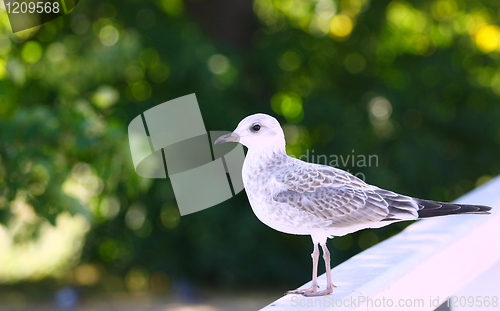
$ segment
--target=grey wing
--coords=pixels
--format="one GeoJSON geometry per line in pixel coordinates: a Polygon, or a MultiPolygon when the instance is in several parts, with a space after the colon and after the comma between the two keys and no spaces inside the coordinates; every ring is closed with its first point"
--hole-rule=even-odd
{"type": "Polygon", "coordinates": [[[287,190],[281,191],[273,195],[273,200],[310,213],[322,220],[323,224],[334,227],[346,227],[362,223],[368,223],[386,221],[413,220],[418,218],[418,204],[410,197],[401,195],[366,184],[349,173],[335,168],[320,166],[299,167],[292,171],[288,170],[283,174],[278,174],[276,178],[287,190]]]}
{"type": "Polygon", "coordinates": [[[379,195],[372,191],[365,191],[358,189],[339,188],[329,187],[320,187],[311,192],[305,192],[301,193],[291,190],[284,191],[279,193],[273,197],[275,201],[288,204],[290,206],[312,214],[318,218],[323,224],[323,226],[342,227],[347,227],[362,223],[379,222],[389,215],[388,203],[379,195]]]}
{"type": "Polygon", "coordinates": [[[295,165],[275,175],[276,180],[280,183],[284,184],[289,190],[293,190],[299,192],[308,192],[315,191],[316,188],[327,187],[332,187],[336,188],[341,187],[346,187],[356,189],[366,188],[366,187],[370,186],[358,178],[347,172],[342,170],[327,166],[308,163],[296,160],[295,165]]]}

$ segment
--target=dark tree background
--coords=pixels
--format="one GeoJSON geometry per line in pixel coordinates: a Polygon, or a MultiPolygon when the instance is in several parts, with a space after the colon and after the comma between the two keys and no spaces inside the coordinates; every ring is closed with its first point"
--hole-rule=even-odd
{"type": "MultiPolygon", "coordinates": [[[[412,196],[450,202],[500,173],[500,27],[500,2],[491,0],[383,1],[355,0],[206,0],[110,1],[82,0],[70,14],[31,30],[12,35],[5,11],[0,11],[0,241],[9,241],[0,252],[0,262],[12,264],[9,271],[0,271],[0,282],[12,283],[55,276],[59,283],[113,289],[169,291],[177,282],[237,289],[266,286],[295,287],[310,279],[310,238],[279,234],[259,222],[253,214],[244,193],[210,209],[183,217],[179,216],[170,181],[142,179],[135,174],[131,161],[127,133],[128,123],[140,113],[165,101],[196,92],[207,130],[232,130],[243,117],[260,111],[276,116],[285,128],[289,154],[299,156],[306,153],[327,156],[377,155],[377,165],[338,165],[354,173],[362,173],[367,182],[412,196]],[[24,245],[57,245],[44,237],[51,230],[48,222],[69,239],[60,246],[71,245],[69,253],[58,252],[61,261],[32,273],[14,264],[24,245]]],[[[331,241],[333,266],[399,231],[407,224],[398,224],[382,229],[360,232],[331,241]]],[[[53,248],[40,247],[50,255],[53,248]]],[[[38,257],[36,250],[28,255],[38,257]]]]}

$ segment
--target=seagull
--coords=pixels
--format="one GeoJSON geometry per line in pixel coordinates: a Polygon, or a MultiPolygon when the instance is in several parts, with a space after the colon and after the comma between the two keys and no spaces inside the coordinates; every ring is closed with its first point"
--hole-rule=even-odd
{"type": "Polygon", "coordinates": [[[446,203],[420,199],[400,194],[368,184],[348,172],[329,166],[305,162],[287,155],[285,147],[286,143],[283,131],[278,121],[269,115],[259,113],[244,118],[233,132],[220,137],[213,143],[239,142],[248,148],[242,171],[243,182],[252,210],[259,220],[275,230],[289,234],[302,235],[311,235],[313,243],[312,261],[313,267],[311,287],[289,291],[285,294],[300,294],[307,297],[328,295],[332,293],[335,286],[332,282],[330,263],[330,254],[326,244],[328,238],[338,237],[367,228],[379,228],[395,222],[455,214],[489,214],[490,207],[484,206],[446,203]],[[325,290],[318,290],[317,271],[320,251],[318,245],[322,248],[326,271],[327,283],[325,290]]]}

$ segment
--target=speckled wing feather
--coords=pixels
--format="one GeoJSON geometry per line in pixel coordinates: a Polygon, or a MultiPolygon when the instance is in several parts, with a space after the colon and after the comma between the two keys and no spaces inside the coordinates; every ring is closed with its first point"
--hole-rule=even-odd
{"type": "Polygon", "coordinates": [[[419,218],[417,212],[419,208],[416,202],[410,197],[404,196],[369,185],[347,172],[331,167],[300,162],[301,165],[296,165],[276,174],[275,177],[278,182],[283,184],[287,190],[274,194],[273,200],[307,212],[315,215],[324,227],[345,227],[365,223],[379,222],[385,219],[392,220],[411,220],[419,218]]]}
{"type": "Polygon", "coordinates": [[[275,175],[276,180],[286,185],[289,189],[300,193],[305,192],[310,192],[320,187],[345,187],[355,189],[360,189],[370,187],[360,179],[345,171],[328,166],[308,163],[291,158],[293,160],[293,164],[281,172],[277,172],[275,175]]]}

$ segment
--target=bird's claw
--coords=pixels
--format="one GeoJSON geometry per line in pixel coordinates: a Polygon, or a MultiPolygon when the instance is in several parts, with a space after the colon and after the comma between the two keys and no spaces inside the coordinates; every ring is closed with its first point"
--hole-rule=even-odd
{"type": "Polygon", "coordinates": [[[315,293],[319,287],[320,286],[312,286],[309,288],[299,289],[295,290],[291,290],[286,292],[285,295],[292,294],[299,294],[304,295],[308,293],[315,293]]]}
{"type": "Polygon", "coordinates": [[[302,289],[292,290],[286,292],[285,295],[292,294],[300,294],[306,297],[324,296],[333,293],[333,288],[334,288],[338,287],[333,284],[330,287],[324,290],[320,291],[318,291],[319,286],[312,286],[309,288],[302,289]]]}
{"type": "Polygon", "coordinates": [[[331,287],[321,291],[317,291],[310,293],[302,293],[303,296],[308,297],[325,296],[330,294],[333,293],[333,288],[336,286],[333,286],[331,287]]]}

